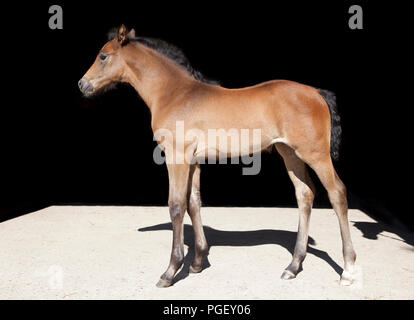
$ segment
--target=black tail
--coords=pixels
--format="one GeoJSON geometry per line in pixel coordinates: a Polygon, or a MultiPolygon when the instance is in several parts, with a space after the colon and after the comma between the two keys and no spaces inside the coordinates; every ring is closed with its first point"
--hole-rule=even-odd
{"type": "Polygon", "coordinates": [[[336,100],[336,96],[333,92],[326,90],[318,89],[319,94],[322,96],[327,103],[329,107],[331,119],[331,129],[330,148],[331,156],[333,160],[339,160],[339,150],[341,141],[342,129],[340,123],[340,117],[337,110],[336,100]]]}

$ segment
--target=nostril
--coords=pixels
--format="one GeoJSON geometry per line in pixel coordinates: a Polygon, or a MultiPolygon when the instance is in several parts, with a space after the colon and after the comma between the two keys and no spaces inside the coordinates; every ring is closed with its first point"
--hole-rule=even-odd
{"type": "Polygon", "coordinates": [[[78,86],[80,90],[83,94],[87,94],[92,92],[93,90],[93,86],[89,80],[87,79],[89,78],[82,77],[78,82],[78,86]]]}

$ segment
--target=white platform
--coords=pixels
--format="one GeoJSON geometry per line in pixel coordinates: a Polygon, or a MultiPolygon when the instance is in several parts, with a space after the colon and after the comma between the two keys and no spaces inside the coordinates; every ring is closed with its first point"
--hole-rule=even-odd
{"type": "MultiPolygon", "coordinates": [[[[212,265],[199,274],[187,274],[188,265],[191,261],[190,253],[176,283],[168,289],[159,289],[155,285],[169,262],[172,234],[167,207],[64,206],[54,206],[0,223],[0,299],[414,299],[414,235],[387,231],[361,211],[350,209],[351,230],[357,256],[356,281],[351,287],[340,287],[338,281],[343,263],[338,221],[331,209],[313,209],[310,232],[310,248],[301,272],[295,280],[285,281],[280,279],[281,272],[290,262],[297,229],[297,208],[202,208],[202,215],[208,241],[211,246],[208,261],[212,265]]],[[[186,244],[192,244],[192,231],[188,217],[185,219],[186,244]]]]}

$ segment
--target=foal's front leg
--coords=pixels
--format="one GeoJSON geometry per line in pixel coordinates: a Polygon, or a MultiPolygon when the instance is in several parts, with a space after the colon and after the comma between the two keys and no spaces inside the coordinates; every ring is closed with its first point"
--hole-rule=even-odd
{"type": "Polygon", "coordinates": [[[172,285],[174,276],[182,265],[184,260],[184,244],[183,223],[183,219],[187,206],[187,194],[188,188],[189,168],[189,164],[167,164],[169,176],[169,208],[173,229],[173,238],[171,256],[169,266],[157,284],[157,287],[168,287],[172,285]]]}

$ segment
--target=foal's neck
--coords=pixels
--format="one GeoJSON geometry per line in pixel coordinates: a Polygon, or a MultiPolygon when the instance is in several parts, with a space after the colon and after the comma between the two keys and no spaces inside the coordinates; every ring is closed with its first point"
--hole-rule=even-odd
{"type": "Polygon", "coordinates": [[[152,114],[170,102],[172,98],[178,94],[183,93],[194,84],[197,82],[186,70],[175,62],[155,51],[139,43],[131,43],[123,49],[123,57],[126,64],[125,80],[131,84],[140,95],[150,109],[152,114]]]}

